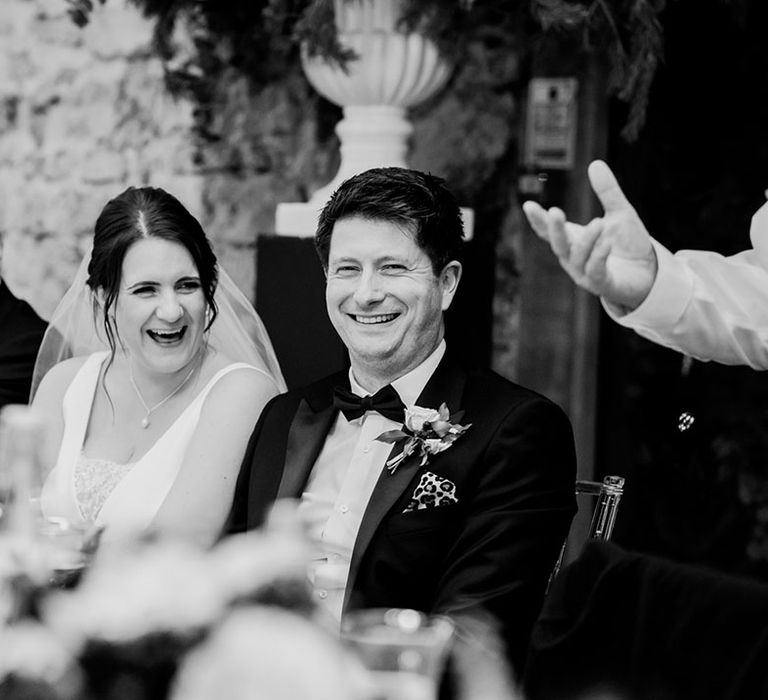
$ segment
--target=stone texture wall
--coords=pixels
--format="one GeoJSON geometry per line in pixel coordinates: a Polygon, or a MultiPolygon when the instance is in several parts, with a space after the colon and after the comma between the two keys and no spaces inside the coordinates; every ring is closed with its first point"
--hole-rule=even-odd
{"type": "Polygon", "coordinates": [[[133,8],[114,1],[94,12],[92,22],[82,30],[72,23],[63,0],[3,0],[0,10],[0,196],[0,231],[4,240],[3,275],[10,287],[47,318],[69,283],[91,237],[93,224],[103,204],[130,184],[151,184],[168,188],[198,216],[202,213],[202,177],[194,172],[188,135],[191,120],[191,105],[171,99],[163,88],[162,67],[149,53],[150,26],[133,8]]]}
{"type": "Polygon", "coordinates": [[[79,29],[67,15],[65,0],[3,0],[0,9],[0,202],[0,233],[4,241],[2,275],[14,292],[25,298],[47,318],[71,280],[91,240],[93,223],[105,202],[131,184],[163,187],[179,198],[202,223],[221,262],[247,296],[253,299],[255,284],[255,245],[257,233],[272,231],[277,202],[299,200],[331,178],[336,142],[318,136],[314,108],[318,99],[300,75],[291,75],[256,96],[241,76],[226,73],[218,93],[213,129],[222,139],[198,150],[192,135],[194,106],[187,100],[170,97],[164,85],[162,63],[150,53],[151,24],[123,0],[96,5],[88,25],[79,29]]]}
{"type": "MultiPolygon", "coordinates": [[[[332,129],[341,111],[318,96],[297,71],[256,94],[235,71],[225,73],[219,83],[211,129],[221,139],[196,150],[192,136],[193,104],[170,96],[164,86],[162,63],[150,52],[151,24],[123,0],[96,3],[89,25],[80,29],[67,17],[65,0],[2,0],[0,7],[0,202],[0,233],[4,240],[2,275],[14,292],[30,301],[42,316],[48,317],[70,281],[90,241],[94,221],[105,202],[129,185],[153,185],[169,189],[201,220],[224,267],[250,299],[254,299],[256,236],[273,229],[275,209],[279,201],[305,201],[314,190],[331,180],[338,164],[337,139],[332,129]]],[[[504,375],[515,376],[518,317],[517,289],[520,216],[514,204],[513,173],[517,106],[507,86],[516,79],[517,63],[513,55],[489,64],[482,55],[472,55],[443,94],[415,111],[411,165],[445,177],[463,205],[475,208],[475,245],[491,267],[481,273],[488,284],[473,303],[487,309],[488,357],[504,375]],[[500,292],[493,298],[493,277],[500,292]]]]}

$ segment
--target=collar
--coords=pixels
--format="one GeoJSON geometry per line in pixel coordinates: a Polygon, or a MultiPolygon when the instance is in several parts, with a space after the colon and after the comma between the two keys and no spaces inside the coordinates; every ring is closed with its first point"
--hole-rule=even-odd
{"type": "MultiPolygon", "coordinates": [[[[431,354],[421,363],[409,372],[391,383],[406,406],[413,406],[437,368],[446,352],[446,342],[444,338],[431,354]]],[[[350,368],[348,372],[351,391],[361,397],[371,393],[357,383],[350,368]]]]}

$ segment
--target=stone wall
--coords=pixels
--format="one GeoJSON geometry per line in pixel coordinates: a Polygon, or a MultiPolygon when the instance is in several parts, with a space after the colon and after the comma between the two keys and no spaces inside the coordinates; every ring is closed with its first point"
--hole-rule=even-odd
{"type": "MultiPolygon", "coordinates": [[[[254,299],[256,236],[273,230],[277,202],[306,201],[313,191],[331,180],[338,163],[337,140],[332,128],[341,111],[318,97],[298,70],[256,94],[235,71],[225,72],[219,83],[211,129],[221,139],[197,149],[192,136],[194,105],[169,95],[163,81],[163,66],[150,50],[151,24],[123,0],[96,3],[88,26],[79,29],[68,16],[66,0],[3,0],[0,9],[0,216],[0,235],[4,236],[3,277],[15,293],[29,300],[42,316],[48,317],[70,281],[90,241],[94,221],[105,202],[129,185],[155,185],[172,191],[202,222],[222,263],[249,298],[254,299]]],[[[478,274],[488,282],[477,296],[478,317],[487,313],[487,358],[504,374],[514,377],[516,358],[518,247],[522,221],[514,202],[513,178],[517,106],[508,89],[518,70],[514,55],[489,65],[482,55],[472,55],[443,94],[415,111],[411,164],[445,177],[463,206],[475,208],[475,245],[488,268],[478,274]],[[499,293],[493,300],[493,277],[499,293]]]]}
{"type": "Polygon", "coordinates": [[[276,202],[302,199],[331,177],[336,143],[318,136],[314,108],[318,98],[298,73],[255,95],[241,76],[227,72],[218,93],[213,129],[222,139],[198,149],[192,134],[194,106],[187,100],[171,97],[164,84],[162,63],[150,52],[151,24],[123,0],[96,3],[89,24],[79,29],[66,14],[66,0],[3,0],[0,10],[0,202],[0,233],[4,241],[2,275],[14,292],[25,298],[47,318],[69,283],[91,239],[93,223],[105,202],[131,184],[163,187],[179,198],[202,223],[220,260],[246,295],[254,299],[256,235],[273,230],[276,202]]]}
{"type": "Polygon", "coordinates": [[[151,184],[168,188],[198,216],[202,213],[202,178],[193,171],[188,134],[191,122],[191,106],[168,97],[163,85],[162,66],[149,53],[150,25],[132,8],[117,0],[96,9],[90,24],[81,30],[69,19],[63,0],[3,0],[0,10],[0,196],[0,230],[4,240],[3,275],[9,286],[47,318],[69,283],[91,237],[93,224],[103,204],[130,184],[151,184]]]}

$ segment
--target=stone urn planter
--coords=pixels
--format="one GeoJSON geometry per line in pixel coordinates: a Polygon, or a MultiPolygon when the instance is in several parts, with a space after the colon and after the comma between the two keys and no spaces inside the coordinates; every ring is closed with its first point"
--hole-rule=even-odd
{"type": "Polygon", "coordinates": [[[343,118],[335,128],[340,140],[341,166],[332,181],[315,192],[307,203],[280,203],[277,208],[276,233],[290,235],[313,235],[319,212],[331,194],[344,179],[373,167],[392,166],[407,167],[408,140],[413,130],[407,116],[408,108],[432,97],[445,85],[453,68],[441,55],[433,42],[420,34],[400,31],[397,26],[402,6],[395,0],[334,0],[334,7],[339,40],[342,46],[353,50],[357,56],[343,68],[317,56],[311,57],[303,50],[302,65],[310,84],[323,96],[343,108],[343,118]]]}

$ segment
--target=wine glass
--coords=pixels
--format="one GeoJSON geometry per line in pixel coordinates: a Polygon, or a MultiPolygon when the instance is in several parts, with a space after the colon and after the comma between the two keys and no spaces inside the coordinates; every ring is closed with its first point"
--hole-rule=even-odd
{"type": "Polygon", "coordinates": [[[443,616],[430,616],[412,609],[392,608],[388,609],[366,609],[349,613],[342,622],[342,640],[356,653],[369,671],[374,684],[373,697],[377,700],[436,700],[438,687],[454,631],[454,625],[450,618],[443,616]]]}

